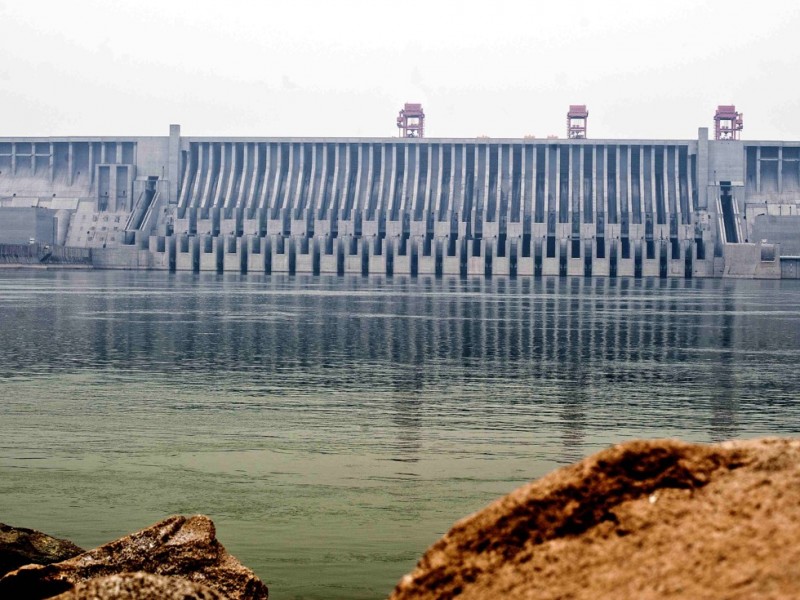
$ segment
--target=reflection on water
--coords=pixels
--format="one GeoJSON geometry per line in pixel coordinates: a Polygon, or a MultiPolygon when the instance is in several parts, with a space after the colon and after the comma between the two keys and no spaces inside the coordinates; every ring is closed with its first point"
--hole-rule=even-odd
{"type": "Polygon", "coordinates": [[[181,275],[110,272],[0,273],[0,396],[0,520],[35,527],[92,546],[172,513],[204,512],[216,520],[221,541],[270,584],[273,598],[377,598],[385,595],[421,552],[457,519],[522,483],[610,444],[629,438],[677,436],[699,442],[760,435],[796,435],[800,428],[795,367],[800,357],[800,312],[797,282],[570,279],[386,279],[181,275]]]}

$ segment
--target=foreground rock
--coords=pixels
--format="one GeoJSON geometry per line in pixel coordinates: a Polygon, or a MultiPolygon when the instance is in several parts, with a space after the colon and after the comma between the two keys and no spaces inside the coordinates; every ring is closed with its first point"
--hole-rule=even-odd
{"type": "Polygon", "coordinates": [[[9,572],[27,564],[49,564],[67,559],[84,552],[81,548],[68,541],[52,537],[31,529],[13,527],[0,523],[0,577],[9,572]]]}
{"type": "Polygon", "coordinates": [[[232,557],[216,539],[214,524],[205,516],[186,517],[174,516],[143,530],[64,561],[46,566],[30,565],[9,573],[0,580],[0,598],[33,599],[47,598],[71,590],[76,585],[102,577],[140,571],[152,574],[181,578],[207,586],[229,600],[265,600],[268,596],[267,588],[253,573],[232,557]]]}
{"type": "Polygon", "coordinates": [[[78,584],[69,592],[57,596],[52,600],[225,600],[220,594],[206,586],[177,577],[169,577],[140,572],[138,573],[127,573],[94,579],[78,584]]]}
{"type": "Polygon", "coordinates": [[[800,440],[772,439],[703,446],[670,441],[634,442],[616,446],[525,486],[458,523],[425,553],[414,571],[402,579],[391,600],[463,598],[590,599],[721,598],[800,599],[800,440]]]}

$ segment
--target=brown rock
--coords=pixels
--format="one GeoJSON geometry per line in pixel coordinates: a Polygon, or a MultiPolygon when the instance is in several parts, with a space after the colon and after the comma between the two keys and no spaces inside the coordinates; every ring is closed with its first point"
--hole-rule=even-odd
{"type": "Polygon", "coordinates": [[[181,577],[210,587],[231,600],[265,600],[268,596],[267,587],[248,569],[231,556],[217,540],[213,522],[205,516],[198,515],[193,517],[173,516],[148,528],[61,562],[45,566],[25,566],[4,576],[0,581],[0,598],[33,599],[45,598],[70,590],[74,585],[100,577],[138,571],[160,575],[181,577]]]}
{"type": "Polygon", "coordinates": [[[170,577],[139,572],[102,577],[77,584],[72,590],[56,596],[53,600],[226,600],[221,595],[207,586],[178,577],[170,577]]]}
{"type": "Polygon", "coordinates": [[[616,446],[524,486],[457,524],[425,553],[414,571],[400,580],[391,600],[519,598],[531,599],[713,599],[800,599],[800,440],[765,439],[704,446],[671,441],[632,442],[616,446]]]}
{"type": "Polygon", "coordinates": [[[52,537],[31,529],[13,527],[0,523],[0,578],[8,572],[27,564],[48,564],[65,560],[85,551],[69,541],[52,537]]]}

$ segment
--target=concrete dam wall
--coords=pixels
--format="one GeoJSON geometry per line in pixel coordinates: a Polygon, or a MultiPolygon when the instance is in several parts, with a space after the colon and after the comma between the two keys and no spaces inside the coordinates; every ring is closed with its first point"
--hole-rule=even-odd
{"type": "MultiPolygon", "coordinates": [[[[234,252],[233,238],[269,238],[266,253],[292,256],[296,271],[298,256],[314,256],[311,270],[342,271],[342,261],[359,272],[436,273],[551,273],[609,274],[621,266],[633,272],[665,267],[661,255],[685,265],[687,253],[704,255],[702,232],[693,226],[692,212],[700,210],[696,183],[690,175],[697,154],[691,143],[621,143],[615,144],[494,141],[396,140],[372,141],[278,141],[250,142],[190,141],[183,160],[184,167],[174,229],[177,234],[210,238],[227,240],[220,253],[234,252]],[[338,266],[322,265],[325,256],[335,256],[338,266]]],[[[259,246],[249,246],[250,254],[261,252],[259,246]]],[[[207,240],[199,253],[209,253],[207,240]]]]}
{"type": "Polygon", "coordinates": [[[403,139],[186,138],[172,125],[169,137],[0,139],[0,244],[3,236],[3,207],[34,207],[53,211],[58,219],[58,244],[92,249],[98,267],[252,272],[397,274],[780,277],[780,243],[796,249],[796,220],[782,222],[780,217],[800,215],[800,143],[709,140],[707,129],[700,129],[697,140],[403,139]]]}

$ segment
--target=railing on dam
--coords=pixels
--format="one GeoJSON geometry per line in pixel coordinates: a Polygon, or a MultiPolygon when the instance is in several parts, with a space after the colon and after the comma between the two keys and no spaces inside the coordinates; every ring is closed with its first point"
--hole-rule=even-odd
{"type": "Polygon", "coordinates": [[[7,264],[40,265],[79,265],[92,266],[91,249],[59,246],[35,243],[33,244],[0,244],[0,263],[7,264]]]}

